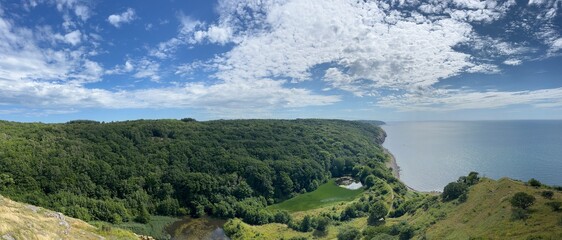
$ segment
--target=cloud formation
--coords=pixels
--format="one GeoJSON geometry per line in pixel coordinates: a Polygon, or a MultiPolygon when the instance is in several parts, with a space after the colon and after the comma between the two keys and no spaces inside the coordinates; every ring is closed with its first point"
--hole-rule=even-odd
{"type": "Polygon", "coordinates": [[[115,27],[119,28],[122,24],[131,22],[132,21],[136,18],[136,14],[134,9],[130,8],[129,7],[126,11],[120,14],[114,14],[110,15],[107,19],[108,22],[115,27]]]}
{"type": "MultiPolygon", "coordinates": [[[[226,111],[230,109],[271,109],[329,105],[342,101],[347,97],[367,99],[379,106],[408,111],[449,110],[502,107],[517,104],[530,104],[537,107],[560,107],[561,88],[533,90],[493,90],[441,87],[443,82],[464,74],[495,74],[534,61],[560,56],[562,44],[558,20],[560,0],[531,1],[523,7],[514,0],[500,1],[459,0],[429,1],[276,0],[268,1],[241,0],[237,1],[220,0],[216,8],[219,18],[213,21],[198,20],[179,11],[175,17],[179,23],[173,36],[158,36],[153,43],[143,43],[123,55],[120,61],[112,59],[109,65],[95,58],[106,51],[101,43],[104,30],[99,27],[84,28],[96,15],[88,1],[70,0],[30,1],[23,7],[31,9],[40,4],[54,5],[64,21],[59,27],[47,26],[24,27],[9,18],[0,7],[0,76],[0,105],[52,108],[199,108],[226,111]],[[183,61],[189,50],[201,47],[212,50],[209,58],[183,61]],[[125,90],[107,79],[139,85],[125,90]]],[[[118,28],[139,18],[132,7],[123,12],[100,16],[100,20],[118,28]]],[[[143,23],[147,30],[158,31],[151,23],[143,23]]]]}

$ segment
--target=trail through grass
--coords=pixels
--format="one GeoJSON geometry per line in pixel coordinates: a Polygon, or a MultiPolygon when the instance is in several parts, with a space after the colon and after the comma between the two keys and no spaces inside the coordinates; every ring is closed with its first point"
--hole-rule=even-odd
{"type": "Polygon", "coordinates": [[[315,191],[299,195],[295,197],[269,207],[271,209],[287,210],[291,212],[302,211],[323,207],[334,203],[353,200],[357,196],[365,190],[363,188],[355,190],[351,190],[344,188],[340,187],[336,184],[333,178],[326,183],[318,187],[315,191]]]}

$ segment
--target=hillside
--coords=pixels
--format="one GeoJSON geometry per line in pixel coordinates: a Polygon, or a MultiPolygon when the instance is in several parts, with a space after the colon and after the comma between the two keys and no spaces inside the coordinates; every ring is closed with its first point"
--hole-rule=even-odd
{"type": "Polygon", "coordinates": [[[192,119],[177,120],[144,120],[108,123],[89,121],[74,121],[62,124],[0,122],[0,193],[15,200],[51,209],[87,221],[99,220],[119,224],[125,222],[148,223],[151,215],[174,216],[190,215],[196,217],[207,215],[223,218],[238,217],[251,224],[262,224],[272,222],[277,211],[266,210],[265,207],[302,193],[310,192],[333,177],[352,174],[361,166],[365,175],[374,174],[380,178],[392,180],[398,184],[384,164],[386,158],[380,145],[384,139],[384,131],[373,124],[338,120],[237,120],[198,122],[192,119]]]}
{"type": "Polygon", "coordinates": [[[90,239],[95,240],[104,239],[139,239],[139,237],[130,232],[105,226],[101,228],[95,227],[81,220],[65,216],[63,214],[32,205],[22,204],[0,196],[0,238],[7,240],[18,239],[90,239]]]}
{"type": "MultiPolygon", "coordinates": [[[[465,202],[458,200],[443,202],[440,196],[409,192],[401,205],[406,209],[404,215],[397,217],[391,217],[397,213],[397,208],[391,209],[385,220],[377,223],[369,223],[369,214],[360,214],[348,220],[342,220],[342,215],[352,206],[362,202],[367,196],[378,195],[371,190],[365,191],[362,197],[358,197],[353,201],[335,204],[318,209],[312,209],[293,213],[292,217],[297,226],[285,225],[276,223],[257,226],[249,225],[238,220],[231,220],[225,227],[232,237],[236,239],[339,239],[554,239],[562,239],[562,211],[554,211],[545,203],[550,202],[562,201],[562,192],[546,187],[533,187],[521,182],[505,178],[497,181],[485,178],[478,183],[471,187],[465,202]],[[528,219],[513,219],[510,200],[516,192],[525,192],[534,196],[537,201],[528,209],[528,219]],[[299,227],[305,216],[310,216],[317,221],[324,216],[330,218],[330,224],[322,231],[315,229],[303,231],[299,227]],[[541,195],[543,191],[551,191],[555,194],[549,200],[541,195]],[[350,229],[356,230],[356,235],[341,236],[350,229]]],[[[383,197],[382,201],[389,205],[393,203],[393,198],[383,197]]]]}
{"type": "MultiPolygon", "coordinates": [[[[474,239],[478,238],[493,239],[562,239],[562,212],[553,210],[545,204],[549,202],[562,201],[562,192],[554,190],[552,200],[541,196],[542,192],[549,189],[529,186],[521,182],[512,180],[506,177],[496,181],[489,179],[485,179],[470,189],[467,201],[463,203],[452,203],[440,204],[434,207],[434,213],[439,211],[443,219],[437,218],[435,224],[430,224],[424,235],[429,239],[474,239]],[[512,219],[512,208],[510,200],[516,192],[525,192],[535,197],[536,201],[530,208],[529,218],[521,220],[512,219]]],[[[414,225],[418,224],[422,225],[426,224],[432,212],[418,210],[415,215],[404,219],[411,221],[414,225]]]]}

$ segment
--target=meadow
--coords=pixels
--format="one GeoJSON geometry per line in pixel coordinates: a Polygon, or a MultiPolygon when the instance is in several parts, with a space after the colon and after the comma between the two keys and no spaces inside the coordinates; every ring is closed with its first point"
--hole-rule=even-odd
{"type": "Polygon", "coordinates": [[[350,201],[354,199],[364,191],[364,189],[351,190],[341,187],[336,184],[333,178],[326,183],[320,186],[314,191],[300,195],[269,207],[267,208],[274,210],[285,210],[292,212],[304,211],[319,208],[339,202],[350,201]]]}

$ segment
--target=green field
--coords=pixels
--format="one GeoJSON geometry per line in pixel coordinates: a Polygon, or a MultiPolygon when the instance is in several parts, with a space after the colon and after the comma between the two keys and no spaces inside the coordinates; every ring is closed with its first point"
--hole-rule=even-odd
{"type": "Polygon", "coordinates": [[[356,190],[351,190],[340,187],[336,184],[333,178],[326,183],[318,187],[315,191],[299,195],[295,197],[277,204],[273,205],[268,208],[273,209],[286,210],[293,212],[308,210],[322,207],[331,204],[338,202],[354,200],[353,199],[365,190],[363,188],[356,190]]]}

